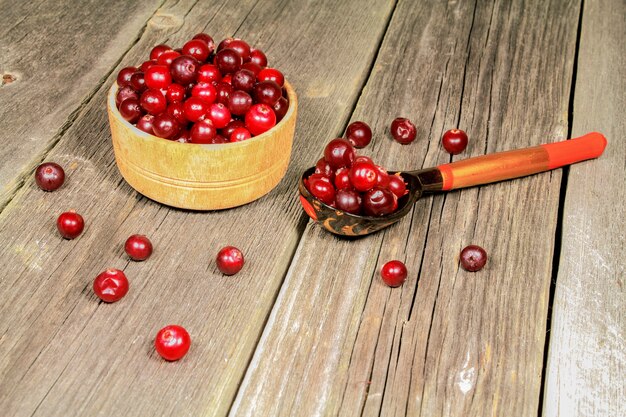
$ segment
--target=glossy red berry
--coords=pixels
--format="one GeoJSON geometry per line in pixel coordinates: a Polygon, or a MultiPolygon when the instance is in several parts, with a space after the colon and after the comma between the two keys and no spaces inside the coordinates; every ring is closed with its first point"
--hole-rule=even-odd
{"type": "Polygon", "coordinates": [[[245,125],[243,121],[239,120],[231,120],[228,124],[227,126],[222,129],[221,134],[226,138],[230,138],[232,134],[235,129],[241,127],[245,127],[245,125]]]}
{"type": "Polygon", "coordinates": [[[148,88],[160,90],[161,89],[166,89],[172,82],[172,78],[168,66],[162,65],[153,65],[145,71],[144,76],[145,84],[148,88]]]}
{"type": "Polygon", "coordinates": [[[334,205],[335,199],[335,189],[329,178],[321,174],[313,174],[308,177],[308,188],[311,194],[316,198],[326,204],[330,205],[334,205]]]}
{"type": "Polygon", "coordinates": [[[376,185],[380,187],[384,188],[388,187],[390,179],[390,177],[386,170],[380,166],[376,166],[377,174],[377,180],[376,185]]]}
{"type": "Polygon", "coordinates": [[[265,104],[254,104],[245,115],[245,123],[247,128],[251,133],[252,135],[257,136],[269,130],[276,125],[276,117],[272,108],[265,104]]]}
{"type": "Polygon", "coordinates": [[[203,100],[206,104],[210,104],[214,103],[217,99],[217,91],[215,87],[210,83],[199,83],[194,85],[191,92],[192,97],[197,97],[203,100]]]}
{"type": "Polygon", "coordinates": [[[460,259],[461,265],[464,269],[471,272],[475,272],[481,270],[485,265],[487,261],[487,254],[485,250],[481,247],[476,245],[469,245],[462,250],[460,255],[460,259]]]}
{"type": "Polygon", "coordinates": [[[194,35],[193,39],[199,39],[203,41],[207,44],[208,47],[210,52],[208,53],[212,53],[215,49],[215,43],[212,37],[209,35],[205,33],[199,33],[195,35],[194,35]]]}
{"type": "Polygon", "coordinates": [[[221,103],[214,103],[210,105],[208,115],[209,118],[217,129],[221,129],[227,126],[231,120],[231,113],[225,105],[221,103]]]}
{"type": "Polygon", "coordinates": [[[246,62],[250,57],[250,53],[251,49],[248,43],[240,39],[234,39],[228,44],[228,48],[235,50],[241,57],[243,62],[246,62]]]}
{"type": "Polygon", "coordinates": [[[365,122],[359,121],[355,121],[348,126],[346,130],[346,137],[355,148],[363,148],[367,146],[371,141],[372,137],[372,132],[369,126],[365,122]]]}
{"type": "Polygon", "coordinates": [[[168,67],[170,67],[172,63],[177,57],[181,56],[181,51],[179,50],[170,50],[162,53],[157,60],[157,64],[162,65],[168,67]]]}
{"type": "Polygon", "coordinates": [[[53,191],[61,187],[64,183],[65,175],[63,168],[59,165],[53,162],[46,162],[38,166],[35,172],[35,181],[39,188],[45,191],[53,191]]]}
{"type": "Polygon", "coordinates": [[[136,235],[132,235],[126,240],[124,248],[127,255],[133,260],[138,261],[142,261],[148,259],[152,253],[153,247],[150,240],[144,235],[134,234],[136,235]]]}
{"type": "Polygon", "coordinates": [[[361,162],[365,162],[375,165],[374,161],[369,157],[367,156],[362,155],[358,155],[354,160],[353,164],[354,163],[361,162]]]}
{"type": "Polygon", "coordinates": [[[93,289],[95,294],[104,302],[111,303],[118,301],[126,295],[129,289],[129,282],[123,271],[116,269],[107,269],[96,277],[93,283],[93,289]]]}
{"type": "Polygon", "coordinates": [[[151,67],[152,66],[157,64],[156,59],[154,60],[148,60],[143,62],[139,68],[139,70],[145,73],[147,69],[151,67]]]}
{"type": "Polygon", "coordinates": [[[191,142],[191,138],[190,131],[186,129],[182,129],[179,134],[175,137],[174,141],[181,143],[189,143],[191,142]]]}
{"type": "Polygon", "coordinates": [[[158,331],[155,340],[155,348],[158,354],[164,359],[168,361],[177,361],[186,355],[189,350],[191,343],[191,339],[189,333],[182,326],[176,325],[169,325],[158,331]]]}
{"type": "Polygon", "coordinates": [[[177,102],[181,102],[185,99],[186,91],[185,87],[179,84],[175,84],[168,85],[166,92],[166,98],[169,103],[177,102]]]}
{"type": "Polygon", "coordinates": [[[154,47],[153,48],[150,53],[150,60],[157,60],[160,56],[162,54],[167,51],[171,50],[172,48],[167,45],[163,44],[159,44],[154,47]]]}
{"type": "Polygon", "coordinates": [[[396,196],[387,188],[375,187],[363,194],[363,211],[368,216],[378,217],[390,214],[396,209],[396,196]]]}
{"type": "Polygon", "coordinates": [[[244,257],[241,251],[237,248],[233,246],[226,246],[219,251],[216,258],[216,263],[218,268],[223,274],[228,275],[233,275],[238,273],[242,268],[244,264],[244,257]]]}
{"type": "Polygon", "coordinates": [[[335,172],[334,183],[337,190],[346,189],[354,189],[350,181],[349,176],[350,168],[341,168],[335,172]]]}
{"type": "Polygon", "coordinates": [[[264,81],[273,81],[277,83],[281,88],[284,84],[284,77],[282,73],[278,70],[274,68],[265,68],[258,74],[257,79],[259,82],[264,81]]]}
{"type": "Polygon", "coordinates": [[[154,120],[154,116],[149,114],[146,114],[139,119],[136,124],[136,127],[140,130],[151,135],[154,135],[153,126],[154,120]]]}
{"type": "Polygon", "coordinates": [[[323,175],[327,177],[332,181],[334,180],[335,174],[335,173],[333,169],[324,158],[322,158],[318,160],[316,164],[314,173],[323,175]]]}
{"type": "Polygon", "coordinates": [[[369,190],[377,185],[378,173],[376,166],[367,162],[356,162],[351,166],[349,173],[350,182],[357,191],[364,192],[369,190]]]}
{"type": "Polygon", "coordinates": [[[186,126],[189,121],[186,117],[184,111],[184,104],[180,102],[176,102],[169,104],[166,110],[167,114],[168,114],[174,118],[180,126],[186,126]]]}
{"type": "Polygon", "coordinates": [[[233,130],[229,138],[230,143],[231,142],[240,142],[251,138],[252,136],[249,130],[244,127],[238,127],[233,130]]]}
{"type": "Polygon", "coordinates": [[[129,85],[136,91],[140,93],[144,91],[147,87],[145,84],[144,72],[138,71],[131,76],[130,83],[129,85]]]}
{"type": "Polygon", "coordinates": [[[442,144],[446,151],[452,155],[458,154],[464,151],[467,146],[468,142],[468,138],[467,134],[463,131],[458,129],[452,129],[445,132],[442,138],[442,144]]]}
{"type": "Polygon", "coordinates": [[[195,123],[191,129],[190,134],[192,143],[204,144],[208,144],[217,136],[217,131],[211,120],[206,119],[195,123]]]}
{"type": "Polygon", "coordinates": [[[230,93],[228,104],[228,107],[231,113],[238,116],[243,116],[248,112],[252,105],[252,99],[249,94],[241,90],[237,90],[230,93]]]}
{"type": "Polygon", "coordinates": [[[185,101],[183,105],[185,116],[189,121],[193,122],[197,122],[205,118],[209,109],[209,105],[205,101],[200,98],[196,97],[191,97],[185,101]]]}
{"type": "Polygon", "coordinates": [[[164,95],[160,90],[151,88],[143,92],[140,99],[140,104],[143,110],[148,113],[153,115],[157,115],[162,113],[166,110],[167,106],[167,101],[164,95]]]}
{"type": "Polygon", "coordinates": [[[274,106],[279,99],[282,98],[282,91],[280,86],[273,81],[272,80],[258,82],[253,89],[253,95],[257,103],[261,103],[269,105],[274,106]]]}
{"type": "Polygon", "coordinates": [[[218,67],[222,74],[230,74],[236,72],[240,68],[243,63],[241,56],[234,49],[226,48],[221,50],[216,54],[214,62],[218,67]]]}
{"type": "Polygon", "coordinates": [[[121,102],[119,109],[120,115],[127,121],[134,124],[139,120],[143,113],[138,99],[132,98],[127,98],[121,102]]]}
{"type": "Polygon", "coordinates": [[[216,83],[221,81],[222,77],[220,72],[217,66],[213,64],[204,64],[198,69],[197,78],[198,83],[216,83]]]}
{"type": "Polygon", "coordinates": [[[117,77],[117,83],[119,88],[125,87],[130,85],[130,81],[132,76],[137,70],[137,69],[138,68],[130,66],[132,67],[126,67],[120,70],[117,77]]]}
{"type": "Polygon", "coordinates": [[[406,184],[400,175],[389,175],[388,180],[389,180],[388,184],[388,188],[399,198],[406,194],[406,184]]]}
{"type": "Polygon", "coordinates": [[[273,108],[277,118],[277,122],[279,122],[283,119],[287,112],[289,108],[289,104],[288,100],[284,97],[280,97],[277,102],[273,105],[273,108]]]}
{"type": "Polygon", "coordinates": [[[258,49],[251,49],[250,54],[250,61],[255,64],[261,67],[262,68],[267,66],[268,62],[266,55],[260,50],[258,49]]]}
{"type": "Polygon", "coordinates": [[[246,69],[240,69],[232,75],[231,84],[235,90],[240,90],[248,92],[252,90],[255,85],[256,78],[254,73],[246,69]]]}
{"type": "Polygon", "coordinates": [[[62,237],[66,239],[73,239],[79,236],[82,232],[84,228],[84,222],[83,218],[79,214],[72,210],[62,213],[57,220],[57,226],[58,230],[62,237]]]}
{"type": "MultiPolygon", "coordinates": [[[[200,64],[195,58],[187,55],[183,55],[174,59],[170,67],[170,73],[174,82],[185,85],[196,81],[200,64]]],[[[207,46],[201,41],[196,41],[201,44],[207,46]]]]}
{"type": "Polygon", "coordinates": [[[361,213],[361,209],[362,199],[359,193],[353,190],[345,189],[341,189],[336,192],[336,207],[339,209],[349,213],[357,215],[361,213]]]}
{"type": "Polygon", "coordinates": [[[166,112],[156,115],[153,124],[153,132],[155,136],[166,139],[173,139],[180,131],[181,127],[174,117],[166,112]]]}
{"type": "Polygon", "coordinates": [[[256,81],[256,76],[259,74],[262,69],[260,66],[252,62],[245,62],[241,67],[241,69],[245,69],[251,71],[254,75],[256,81]]]}
{"type": "Polygon", "coordinates": [[[234,91],[231,85],[227,83],[223,82],[219,82],[215,85],[217,94],[217,102],[221,103],[229,107],[229,101],[231,93],[234,91]]]}
{"type": "Polygon", "coordinates": [[[121,102],[128,98],[133,98],[139,100],[139,94],[130,86],[126,86],[119,89],[116,95],[116,105],[119,110],[121,102]]]}
{"type": "Polygon", "coordinates": [[[344,167],[350,167],[355,159],[355,151],[352,145],[346,140],[341,138],[337,138],[328,143],[324,151],[324,159],[330,164],[333,169],[338,169],[344,167]]]}
{"type": "Polygon", "coordinates": [[[209,45],[205,41],[198,39],[193,39],[184,44],[182,50],[182,54],[190,56],[194,58],[200,62],[205,62],[209,56],[211,52],[209,45]]]}
{"type": "Polygon", "coordinates": [[[405,281],[407,277],[408,272],[406,267],[404,263],[395,259],[384,264],[381,270],[381,276],[383,280],[388,286],[393,287],[397,287],[402,285],[405,281]]]}
{"type": "Polygon", "coordinates": [[[414,124],[408,119],[404,118],[396,118],[392,122],[390,130],[391,134],[396,141],[402,144],[408,144],[414,141],[416,137],[416,128],[414,124]]]}
{"type": "Polygon", "coordinates": [[[224,49],[229,48],[230,43],[235,39],[231,37],[227,37],[220,42],[217,47],[217,52],[218,52],[224,49]]]}

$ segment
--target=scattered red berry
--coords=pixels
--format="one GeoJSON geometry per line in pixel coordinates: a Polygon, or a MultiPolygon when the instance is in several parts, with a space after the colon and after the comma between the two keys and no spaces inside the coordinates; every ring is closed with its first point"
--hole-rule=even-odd
{"type": "Polygon", "coordinates": [[[381,270],[381,276],[383,280],[388,286],[393,287],[397,287],[402,285],[406,279],[408,274],[407,269],[404,263],[395,259],[384,264],[381,270]]]}
{"type": "Polygon", "coordinates": [[[124,246],[126,254],[133,260],[138,261],[142,261],[148,259],[152,253],[153,247],[150,240],[144,235],[135,234],[130,236],[126,241],[124,246]]]}
{"type": "Polygon", "coordinates": [[[176,361],[185,356],[189,349],[191,344],[191,339],[189,333],[182,326],[176,325],[169,325],[158,331],[155,340],[155,348],[161,357],[169,361],[176,361]]]}
{"type": "Polygon", "coordinates": [[[452,155],[458,154],[464,151],[467,146],[468,142],[468,136],[464,131],[456,129],[452,129],[445,132],[442,138],[442,144],[446,151],[452,155]]]}
{"type": "Polygon", "coordinates": [[[59,165],[53,162],[47,162],[38,166],[35,172],[35,180],[40,189],[47,191],[53,191],[61,187],[64,183],[65,175],[63,168],[59,165]]]}
{"type": "Polygon", "coordinates": [[[414,141],[416,137],[416,128],[414,124],[408,119],[404,118],[396,118],[391,125],[391,134],[396,141],[402,144],[408,144],[414,141]]]}
{"type": "Polygon", "coordinates": [[[346,137],[355,148],[363,148],[367,146],[371,141],[372,137],[372,132],[369,126],[365,122],[359,121],[355,121],[348,126],[346,130],[346,137]]]}
{"type": "Polygon", "coordinates": [[[330,165],[334,169],[351,166],[355,158],[355,152],[353,147],[346,139],[338,138],[329,142],[324,151],[324,158],[330,165]]]}
{"type": "Polygon", "coordinates": [[[80,235],[84,228],[84,221],[82,217],[77,213],[73,210],[62,213],[57,220],[57,226],[58,230],[62,237],[66,239],[74,239],[80,235]]]}
{"type": "Polygon", "coordinates": [[[126,295],[129,289],[129,282],[123,271],[116,269],[107,269],[96,277],[93,284],[94,293],[104,302],[111,303],[118,301],[126,295]]]}
{"type": "Polygon", "coordinates": [[[469,245],[462,250],[460,256],[460,261],[463,268],[468,271],[473,272],[478,271],[484,267],[487,261],[487,254],[485,250],[481,247],[476,245],[469,245]]]}
{"type": "Polygon", "coordinates": [[[242,252],[237,248],[233,246],[226,246],[219,251],[216,259],[216,263],[218,268],[223,274],[228,275],[233,275],[238,273],[242,268],[244,264],[244,258],[242,252]]]}

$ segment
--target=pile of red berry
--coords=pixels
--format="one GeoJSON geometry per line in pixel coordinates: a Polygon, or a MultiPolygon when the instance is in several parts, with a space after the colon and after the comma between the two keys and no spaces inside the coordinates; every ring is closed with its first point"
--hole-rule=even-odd
{"type": "Polygon", "coordinates": [[[353,146],[347,139],[337,138],[328,143],[324,152],[324,157],[317,162],[315,172],[305,179],[305,185],[311,194],[319,200],[328,205],[352,214],[380,217],[388,215],[397,210],[398,204],[398,199],[407,193],[406,183],[399,174],[391,175],[383,168],[375,164],[371,158],[357,155],[353,146]]]}
{"type": "Polygon", "coordinates": [[[267,67],[267,58],[261,50],[252,48],[242,39],[225,38],[216,48],[213,39],[207,34],[199,33],[177,50],[163,44],[157,45],[150,51],[150,58],[138,67],[125,67],[118,73],[116,103],[122,117],[143,131],[161,138],[183,142],[210,144],[242,141],[261,134],[275,126],[286,115],[289,105],[283,74],[275,68],[267,67]]]}

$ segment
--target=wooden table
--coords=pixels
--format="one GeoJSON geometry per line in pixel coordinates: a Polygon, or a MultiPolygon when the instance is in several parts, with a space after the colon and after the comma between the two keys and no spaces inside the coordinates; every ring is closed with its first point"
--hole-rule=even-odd
{"type": "Polygon", "coordinates": [[[0,408],[2,416],[294,415],[389,416],[626,416],[625,290],[626,180],[625,100],[626,74],[626,6],[622,0],[480,1],[351,1],[163,0],[58,2],[51,0],[19,2],[0,0],[0,40],[0,162],[0,408]],[[141,62],[152,46],[163,41],[177,45],[201,30],[219,39],[234,34],[267,51],[272,65],[282,68],[299,93],[300,109],[291,164],[285,178],[273,192],[252,204],[226,211],[199,213],[168,208],[142,197],[124,182],[114,164],[104,98],[120,67],[141,62]],[[337,239],[309,221],[296,199],[297,176],[316,161],[326,143],[357,118],[371,124],[376,138],[364,152],[389,167],[417,169],[476,155],[568,139],[595,130],[605,133],[610,143],[602,158],[532,177],[420,199],[408,218],[383,232],[356,241],[337,239]],[[162,361],[151,346],[157,330],[170,322],[183,324],[194,338],[190,353],[176,364],[162,361]],[[132,283],[128,296],[116,304],[101,304],[90,290],[94,277],[105,268],[123,268],[132,283]],[[43,193],[33,182],[33,168],[43,160],[62,163],[69,178],[57,192],[43,193]],[[243,248],[248,262],[234,278],[221,275],[212,262],[217,250],[228,243],[243,248]],[[86,230],[77,240],[65,241],[55,232],[55,216],[73,207],[86,218],[86,230]],[[122,243],[133,233],[148,234],[157,248],[152,258],[142,263],[128,262],[122,243]],[[484,246],[491,257],[484,271],[469,274],[459,267],[458,252],[470,242],[484,246]],[[379,279],[380,265],[393,258],[406,262],[410,273],[404,286],[392,290],[379,279]],[[391,119],[407,116],[418,126],[418,140],[406,147],[392,141],[387,132],[391,119]],[[469,132],[469,148],[451,159],[438,143],[444,130],[457,126],[469,132]]]}

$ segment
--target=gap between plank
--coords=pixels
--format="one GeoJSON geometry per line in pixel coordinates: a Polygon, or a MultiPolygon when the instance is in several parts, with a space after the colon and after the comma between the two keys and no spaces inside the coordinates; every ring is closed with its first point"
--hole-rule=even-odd
{"type": "MultiPolygon", "coordinates": [[[[562,172],[556,228],[555,233],[553,258],[546,323],[546,331],[542,367],[539,397],[537,415],[541,417],[543,413],[545,385],[550,342],[551,318],[560,263],[560,259],[562,244],[562,233],[564,213],[564,209],[570,166],[565,166],[562,172]]],[[[584,6],[584,0],[581,0],[574,53],[568,108],[568,117],[567,140],[571,139],[573,122],[574,103],[577,75],[584,6]]]]}

